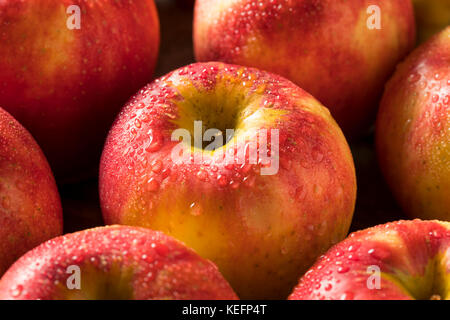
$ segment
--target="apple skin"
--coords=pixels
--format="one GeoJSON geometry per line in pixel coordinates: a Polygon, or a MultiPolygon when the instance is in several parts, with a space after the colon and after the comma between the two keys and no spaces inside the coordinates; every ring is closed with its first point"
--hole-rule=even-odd
{"type": "Polygon", "coordinates": [[[418,38],[421,43],[426,40],[446,27],[450,25],[450,0],[413,0],[417,25],[418,38]]]}
{"type": "MultiPolygon", "coordinates": [[[[153,82],[130,100],[117,119],[106,142],[100,166],[100,197],[104,219],[107,224],[136,225],[162,231],[186,243],[202,256],[215,262],[241,299],[286,298],[299,276],[314,262],[315,258],[346,236],[352,219],[356,194],[356,181],[352,156],[344,136],[326,108],[310,95],[289,81],[279,76],[255,69],[215,62],[194,64],[179,69],[153,82]],[[214,156],[205,155],[204,161],[178,164],[173,161],[171,151],[178,142],[171,142],[171,134],[175,129],[192,127],[193,120],[205,120],[205,128],[234,129],[233,124],[220,122],[233,107],[241,108],[237,129],[279,129],[279,172],[274,175],[260,175],[261,164],[251,164],[248,157],[244,163],[213,162],[214,156]]],[[[237,143],[235,150],[242,151],[247,145],[237,143]]],[[[195,156],[199,152],[196,148],[191,155],[195,156]]]]}
{"type": "Polygon", "coordinates": [[[399,67],[387,86],[382,100],[378,116],[376,130],[376,146],[380,166],[393,193],[405,212],[412,217],[426,219],[450,220],[450,103],[450,26],[415,50],[399,67]]]}
{"type": "Polygon", "coordinates": [[[46,155],[58,181],[69,182],[95,174],[105,138],[116,114],[131,95],[151,80],[158,52],[159,42],[159,21],[153,0],[118,1],[60,0],[47,0],[29,1],[7,0],[0,3],[1,44],[0,49],[0,105],[8,111],[32,133],[46,155]],[[70,5],[78,5],[81,10],[81,29],[68,29],[66,25],[71,14],[65,12],[70,5]]]}
{"type": "Polygon", "coordinates": [[[335,246],[319,259],[315,264],[305,275],[289,297],[290,300],[371,300],[450,299],[450,223],[446,222],[413,220],[415,221],[400,221],[377,226],[351,234],[348,238],[335,246]],[[368,285],[368,278],[374,274],[367,268],[373,266],[379,267],[381,272],[381,280],[379,289],[374,288],[370,289],[368,285]]]}
{"type": "Polygon", "coordinates": [[[0,277],[11,264],[25,252],[45,241],[61,234],[63,226],[62,210],[58,191],[51,170],[43,153],[31,135],[8,113],[0,108],[0,240],[0,277]]]}
{"type": "Polygon", "coordinates": [[[233,300],[238,298],[213,263],[204,259],[180,242],[159,232],[141,228],[122,226],[111,226],[90,229],[52,239],[25,254],[7,271],[0,281],[0,299],[25,300],[65,300],[80,299],[95,300],[104,299],[113,300],[117,299],[156,300],[168,299],[183,300],[187,299],[200,300],[210,299],[233,300]],[[68,274],[67,267],[77,265],[80,269],[81,289],[67,289],[68,278],[73,272],[68,274]]]}
{"type": "Polygon", "coordinates": [[[412,49],[415,43],[415,23],[411,0],[358,0],[346,1],[324,0],[274,1],[234,0],[229,1],[207,0],[197,0],[195,9],[193,34],[195,53],[197,61],[219,61],[258,68],[278,74],[292,81],[315,97],[328,108],[348,138],[356,138],[367,131],[374,119],[383,87],[399,61],[412,49]],[[369,30],[366,25],[368,20],[367,7],[377,4],[381,11],[381,30],[369,30]]]}

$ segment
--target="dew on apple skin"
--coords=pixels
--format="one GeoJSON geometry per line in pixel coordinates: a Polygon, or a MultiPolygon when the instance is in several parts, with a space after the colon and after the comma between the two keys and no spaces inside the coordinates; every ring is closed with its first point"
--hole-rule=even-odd
{"type": "Polygon", "coordinates": [[[353,300],[354,298],[354,294],[351,292],[346,292],[342,294],[340,298],[340,300],[353,300]]]}
{"type": "Polygon", "coordinates": [[[203,210],[200,204],[195,202],[194,202],[190,204],[189,211],[191,215],[196,216],[200,216],[203,212],[203,210]]]}
{"type": "Polygon", "coordinates": [[[347,266],[339,266],[337,270],[338,273],[342,274],[346,273],[351,269],[347,266]]]}
{"type": "Polygon", "coordinates": [[[368,254],[376,259],[381,260],[383,260],[389,258],[391,255],[390,251],[389,251],[386,249],[379,248],[377,249],[373,249],[373,248],[368,250],[368,254]]]}
{"type": "Polygon", "coordinates": [[[224,187],[228,184],[228,178],[226,176],[222,175],[219,174],[217,177],[217,182],[219,186],[224,187]]]}
{"type": "Polygon", "coordinates": [[[162,165],[162,161],[157,159],[158,160],[153,161],[152,164],[152,171],[155,173],[160,173],[162,169],[163,163],[162,165]]]}
{"type": "Polygon", "coordinates": [[[23,290],[23,286],[19,284],[15,286],[11,289],[11,291],[10,292],[12,297],[16,298],[20,296],[22,294],[23,290]]]}
{"type": "Polygon", "coordinates": [[[412,83],[416,83],[421,79],[421,75],[417,72],[415,72],[411,74],[408,78],[408,82],[412,83]]]}
{"type": "Polygon", "coordinates": [[[350,254],[348,257],[349,260],[354,261],[359,261],[359,259],[356,255],[350,254]]]}
{"type": "Polygon", "coordinates": [[[153,178],[150,178],[147,182],[147,189],[152,192],[156,191],[158,190],[160,185],[159,186],[159,182],[152,177],[153,178]]]}

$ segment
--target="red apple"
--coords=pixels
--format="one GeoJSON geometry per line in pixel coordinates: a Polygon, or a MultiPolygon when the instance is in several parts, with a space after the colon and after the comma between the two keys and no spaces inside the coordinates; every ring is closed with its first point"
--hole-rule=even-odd
{"type": "Polygon", "coordinates": [[[393,193],[405,212],[411,216],[426,219],[450,220],[450,58],[450,26],[414,51],[398,68],[395,74],[388,84],[382,101],[377,120],[376,141],[378,156],[380,165],[393,193]]]}
{"type": "Polygon", "coordinates": [[[158,300],[165,299],[237,299],[236,295],[219,272],[214,264],[200,257],[193,251],[181,243],[162,233],[140,228],[121,226],[113,226],[90,229],[52,239],[27,253],[16,262],[0,280],[0,299],[34,300],[73,299],[86,299],[90,300],[107,299],[154,299],[158,300]]]}
{"type": "Polygon", "coordinates": [[[98,163],[103,142],[116,113],[131,95],[151,80],[159,45],[159,24],[154,0],[118,1],[62,0],[44,0],[30,1],[6,0],[0,2],[0,71],[0,105],[12,114],[31,132],[43,149],[57,177],[66,180],[87,175],[98,163]]]}
{"type": "Polygon", "coordinates": [[[9,114],[0,107],[0,240],[0,277],[11,264],[24,253],[43,242],[61,234],[63,225],[61,205],[57,188],[51,170],[43,153],[31,135],[9,114]]]}
{"type": "Polygon", "coordinates": [[[310,95],[289,81],[279,76],[255,69],[212,62],[194,64],[177,70],[157,80],[143,89],[126,105],[109,134],[102,157],[100,172],[100,195],[104,219],[107,224],[123,224],[141,226],[163,231],[192,247],[202,256],[215,262],[241,298],[285,298],[298,278],[313,262],[317,256],[346,236],[352,217],[355,202],[356,184],[353,160],[345,138],[326,108],[310,95]],[[209,133],[223,143],[223,134],[228,136],[227,143],[213,150],[201,143],[209,133]],[[195,139],[193,147],[189,138],[180,142],[172,136],[180,131],[195,139]],[[234,134],[226,134],[233,128],[234,134]]]}
{"type": "Polygon", "coordinates": [[[220,61],[264,69],[286,77],[313,95],[328,108],[347,136],[354,137],[366,130],[373,120],[384,85],[393,71],[396,64],[413,48],[415,41],[415,25],[413,8],[410,0],[357,0],[347,1],[325,0],[263,0],[259,1],[249,0],[196,0],[193,37],[197,61],[220,61]]]}
{"type": "Polygon", "coordinates": [[[401,221],[378,226],[354,233],[348,238],[330,249],[304,276],[288,299],[295,300],[325,299],[362,300],[450,299],[450,223],[446,222],[413,220],[415,221],[401,221]]]}

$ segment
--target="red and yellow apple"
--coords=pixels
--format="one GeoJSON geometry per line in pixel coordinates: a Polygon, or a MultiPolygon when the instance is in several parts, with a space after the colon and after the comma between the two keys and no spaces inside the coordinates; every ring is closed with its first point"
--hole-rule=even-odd
{"type": "Polygon", "coordinates": [[[94,228],[52,239],[25,254],[7,271],[0,281],[0,299],[27,300],[61,300],[84,299],[91,300],[110,299],[162,300],[173,299],[179,300],[190,299],[195,300],[212,299],[237,299],[236,295],[213,263],[202,258],[183,244],[161,233],[141,228],[120,226],[94,228]]]}
{"type": "Polygon", "coordinates": [[[6,0],[0,2],[0,71],[0,105],[8,111],[32,133],[48,158],[58,180],[72,180],[88,175],[97,167],[104,140],[116,114],[129,97],[151,80],[159,45],[159,21],[153,0],[118,1],[62,0],[46,0],[30,1],[6,0]]]}
{"type": "Polygon", "coordinates": [[[417,25],[418,38],[420,42],[426,40],[446,27],[450,25],[450,0],[413,0],[417,25]]]}
{"type": "Polygon", "coordinates": [[[212,62],[194,64],[176,70],[150,84],[133,97],[120,114],[111,130],[104,149],[100,170],[100,196],[104,219],[107,224],[122,224],[140,226],[162,231],[184,242],[202,256],[214,261],[241,298],[285,298],[300,275],[313,263],[317,256],[345,237],[352,219],[355,201],[356,185],[352,156],[344,136],[326,108],[310,95],[289,81],[279,76],[255,69],[212,62]],[[196,140],[199,132],[204,137],[214,128],[227,135],[227,139],[222,147],[211,149],[196,140]],[[195,139],[193,147],[189,138],[180,142],[172,137],[179,129],[195,139]],[[179,161],[174,155],[182,154],[184,161],[179,161]],[[203,121],[199,128],[194,121],[203,121]],[[226,130],[235,130],[231,136],[226,130]],[[267,149],[262,145],[267,141],[267,149]]]}
{"type": "Polygon", "coordinates": [[[376,143],[379,162],[385,177],[393,193],[405,212],[411,216],[424,219],[431,219],[450,220],[450,58],[450,26],[415,50],[398,68],[393,77],[389,82],[382,100],[377,120],[376,135],[376,143]]]}
{"type": "Polygon", "coordinates": [[[348,238],[335,246],[319,259],[315,264],[305,275],[289,297],[292,300],[315,300],[319,299],[344,300],[371,300],[450,299],[450,223],[446,222],[413,220],[415,221],[401,221],[377,226],[351,234],[348,238]]]}
{"type": "Polygon", "coordinates": [[[62,210],[58,191],[51,170],[43,153],[31,135],[9,114],[0,107],[0,240],[0,277],[11,264],[24,253],[45,241],[61,234],[63,229],[62,210]]]}
{"type": "Polygon", "coordinates": [[[357,0],[347,1],[325,0],[264,0],[260,1],[248,0],[197,0],[195,9],[194,28],[194,46],[197,61],[220,61],[264,69],[286,77],[313,95],[330,110],[333,116],[348,137],[354,137],[366,131],[373,120],[384,85],[393,71],[395,66],[415,45],[415,25],[413,8],[410,0],[357,0]],[[379,22],[380,29],[371,29],[379,22]]]}

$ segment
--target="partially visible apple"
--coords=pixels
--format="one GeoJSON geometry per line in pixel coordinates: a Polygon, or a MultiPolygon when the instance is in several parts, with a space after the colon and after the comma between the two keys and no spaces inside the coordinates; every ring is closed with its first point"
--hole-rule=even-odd
{"type": "Polygon", "coordinates": [[[417,25],[417,29],[419,41],[422,42],[426,40],[446,27],[450,25],[450,0],[413,0],[417,25]]]}
{"type": "Polygon", "coordinates": [[[315,300],[319,299],[344,300],[371,300],[438,299],[450,300],[450,223],[437,221],[401,221],[377,226],[351,234],[350,237],[330,249],[305,275],[289,297],[290,300],[315,300]]]}
{"type": "Polygon", "coordinates": [[[116,114],[129,97],[151,80],[157,56],[159,43],[159,23],[154,0],[95,0],[43,0],[29,1],[5,0],[0,2],[0,104],[26,127],[34,136],[46,154],[58,181],[69,181],[89,175],[96,170],[104,140],[116,114]]]}
{"type": "Polygon", "coordinates": [[[357,0],[347,1],[325,0],[299,0],[295,1],[277,0],[228,0],[197,0],[195,10],[193,39],[197,61],[220,61],[263,69],[286,77],[310,93],[329,109],[347,137],[352,138],[366,132],[374,119],[384,85],[394,70],[396,64],[415,46],[415,25],[413,8],[410,0],[357,0]]]}
{"type": "Polygon", "coordinates": [[[437,219],[450,221],[450,39],[450,27],[447,28],[417,49],[401,64],[393,77],[388,84],[379,111],[376,130],[376,139],[377,151],[380,165],[393,193],[405,212],[413,217],[428,219],[437,219]]]}
{"type": "Polygon", "coordinates": [[[61,234],[63,229],[62,210],[59,195],[51,170],[43,153],[31,135],[9,114],[0,107],[0,277],[9,266],[24,253],[45,241],[61,234]]]}
{"type": "Polygon", "coordinates": [[[148,85],[127,104],[111,130],[104,149],[100,171],[100,195],[104,219],[107,224],[124,224],[140,226],[163,231],[192,247],[202,256],[215,262],[241,298],[285,298],[299,277],[314,261],[316,257],[346,236],[351,222],[356,196],[356,180],[352,156],[344,136],[326,108],[310,95],[289,81],[279,76],[255,69],[215,62],[194,64],[178,69],[148,85]],[[212,150],[201,143],[211,128],[215,142],[228,136],[225,145],[212,150]],[[191,145],[191,139],[181,142],[172,140],[172,135],[180,130],[196,140],[198,133],[199,144],[191,145]],[[186,159],[176,159],[179,153],[186,159]],[[229,136],[227,130],[236,130],[229,136]],[[197,128],[195,121],[202,121],[197,128]]]}
{"type": "Polygon", "coordinates": [[[179,300],[188,299],[198,300],[203,299],[238,299],[235,294],[213,263],[202,258],[181,243],[161,233],[141,228],[117,226],[90,229],[52,239],[27,253],[16,262],[0,280],[0,299],[28,300],[79,299],[97,300],[104,299],[127,299],[148,300],[175,299],[179,300]]]}

